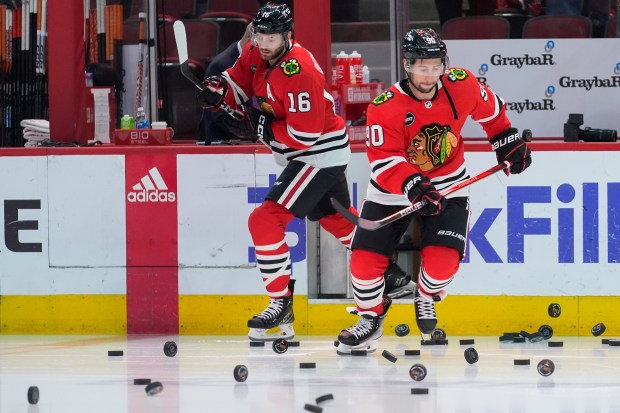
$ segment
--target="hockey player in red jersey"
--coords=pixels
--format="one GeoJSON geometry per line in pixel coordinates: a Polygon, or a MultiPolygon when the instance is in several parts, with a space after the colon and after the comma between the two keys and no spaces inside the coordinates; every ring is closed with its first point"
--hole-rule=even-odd
{"type": "MultiPolygon", "coordinates": [[[[468,193],[464,188],[443,198],[440,191],[469,177],[464,164],[464,146],[460,131],[468,117],[479,123],[485,131],[500,164],[507,160],[511,165],[506,174],[523,172],[532,162],[529,148],[507,117],[504,101],[483,84],[467,69],[449,68],[446,45],[433,30],[427,28],[409,30],[402,45],[404,69],[407,77],[374,99],[367,109],[367,153],[371,166],[371,175],[366,198],[359,216],[372,220],[382,219],[421,200],[426,204],[419,212],[421,227],[421,264],[414,299],[417,323],[424,340],[436,329],[437,321],[434,304],[446,298],[446,288],[455,276],[464,253],[469,218],[468,193]]],[[[369,231],[358,228],[352,242],[351,275],[359,322],[339,334],[338,353],[348,353],[352,349],[375,350],[380,337],[389,301],[384,299],[384,271],[398,241],[413,219],[411,214],[375,231],[369,231]]]]}

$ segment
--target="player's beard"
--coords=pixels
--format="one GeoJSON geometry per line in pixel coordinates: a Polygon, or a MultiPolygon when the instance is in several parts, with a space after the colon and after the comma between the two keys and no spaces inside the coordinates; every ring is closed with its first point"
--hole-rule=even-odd
{"type": "Polygon", "coordinates": [[[285,52],[285,44],[284,42],[281,46],[274,50],[268,49],[259,49],[261,56],[264,60],[273,61],[274,61],[281,57],[285,52]]]}
{"type": "Polygon", "coordinates": [[[410,77],[409,81],[410,85],[417,91],[420,93],[424,94],[428,94],[433,93],[436,87],[437,87],[437,83],[436,82],[431,85],[424,85],[420,83],[422,82],[415,83],[410,77]]]}

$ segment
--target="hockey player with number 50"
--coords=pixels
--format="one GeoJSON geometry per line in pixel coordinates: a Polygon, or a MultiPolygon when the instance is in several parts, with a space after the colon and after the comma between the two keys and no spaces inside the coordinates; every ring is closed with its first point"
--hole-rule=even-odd
{"type": "MultiPolygon", "coordinates": [[[[420,201],[424,203],[418,214],[421,225],[421,264],[414,299],[417,324],[424,340],[435,331],[437,322],[434,304],[446,298],[446,288],[456,274],[465,249],[469,214],[468,193],[464,188],[444,197],[439,192],[470,177],[464,165],[464,145],[460,132],[468,117],[479,123],[486,133],[499,163],[507,161],[511,166],[504,172],[516,174],[523,172],[531,163],[531,151],[507,117],[504,101],[466,69],[449,68],[446,45],[432,29],[412,29],[406,35],[402,45],[403,67],[407,77],[380,95],[367,107],[367,153],[371,166],[371,175],[366,198],[359,216],[371,220],[379,220],[420,201]]],[[[373,232],[358,227],[352,242],[351,275],[359,322],[339,334],[338,353],[349,353],[351,349],[375,350],[382,334],[383,322],[391,301],[383,298],[385,269],[397,243],[413,219],[410,214],[373,232]]]]}

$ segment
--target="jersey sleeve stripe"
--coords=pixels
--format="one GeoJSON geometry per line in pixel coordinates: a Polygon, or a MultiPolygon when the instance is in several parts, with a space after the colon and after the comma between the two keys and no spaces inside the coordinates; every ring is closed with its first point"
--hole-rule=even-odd
{"type": "Polygon", "coordinates": [[[486,118],[478,119],[473,119],[477,122],[480,123],[484,123],[489,121],[492,120],[498,116],[503,106],[503,100],[493,92],[489,92],[493,94],[495,104],[494,111],[492,115],[486,118]]]}

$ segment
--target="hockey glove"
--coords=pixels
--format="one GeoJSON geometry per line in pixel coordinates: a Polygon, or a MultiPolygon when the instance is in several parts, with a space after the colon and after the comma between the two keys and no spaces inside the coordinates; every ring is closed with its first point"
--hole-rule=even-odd
{"type": "Polygon", "coordinates": [[[508,176],[511,173],[518,174],[524,171],[531,163],[531,151],[524,140],[520,136],[516,128],[510,128],[490,139],[490,143],[492,144],[492,148],[496,153],[498,164],[507,161],[511,163],[511,168],[503,170],[508,176]]]}
{"type": "Polygon", "coordinates": [[[211,76],[205,79],[203,83],[204,90],[197,93],[197,100],[203,109],[214,109],[220,107],[228,90],[228,84],[225,78],[216,74],[215,76],[211,76]]]}
{"type": "Polygon", "coordinates": [[[439,214],[446,207],[447,201],[436,189],[429,179],[421,174],[417,173],[407,178],[403,184],[402,188],[403,192],[408,198],[412,204],[422,203],[422,206],[419,210],[420,215],[426,216],[439,214]]]}
{"type": "Polygon", "coordinates": [[[255,142],[260,139],[267,145],[270,145],[270,142],[274,140],[273,136],[273,132],[271,128],[271,117],[265,114],[261,111],[253,108],[248,108],[245,112],[245,117],[241,120],[236,120],[229,116],[223,117],[222,119],[225,126],[229,131],[232,134],[240,139],[249,140],[255,142]]]}

